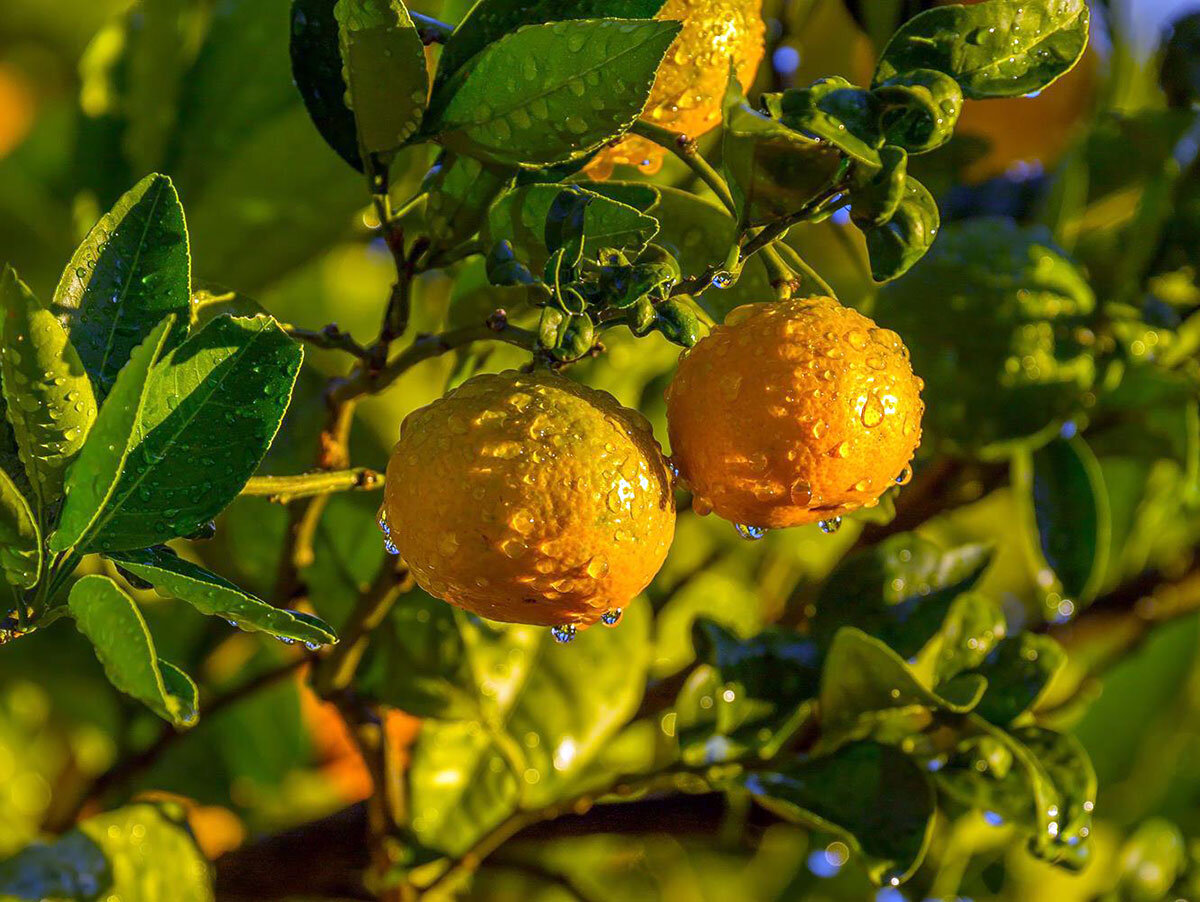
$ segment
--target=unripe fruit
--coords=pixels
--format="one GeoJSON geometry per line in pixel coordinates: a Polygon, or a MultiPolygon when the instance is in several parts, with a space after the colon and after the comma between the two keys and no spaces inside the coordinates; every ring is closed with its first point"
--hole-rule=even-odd
{"type": "Polygon", "coordinates": [[[775,528],[831,520],[858,508],[875,506],[881,493],[911,475],[910,462],[921,437],[921,380],[913,374],[900,337],[829,298],[808,298],[749,305],[734,309],[712,333],[683,355],[667,394],[667,414],[673,460],[694,494],[694,506],[748,527],[775,528]]]}
{"type": "Polygon", "coordinates": [[[528,374],[513,371],[474,377],[444,397],[407,416],[387,470],[384,511],[385,529],[419,585],[431,594],[491,620],[555,626],[590,625],[607,613],[606,623],[649,584],[663,562],[673,535],[675,515],[671,476],[647,421],[606,394],[543,370],[528,374]]]}

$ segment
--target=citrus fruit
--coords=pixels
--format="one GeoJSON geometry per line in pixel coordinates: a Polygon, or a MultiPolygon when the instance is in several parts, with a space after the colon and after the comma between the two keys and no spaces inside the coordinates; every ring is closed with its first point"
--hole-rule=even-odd
{"type": "Polygon", "coordinates": [[[4,158],[12,150],[23,141],[32,125],[35,111],[35,98],[29,81],[20,70],[8,64],[0,63],[0,158],[4,158]]]}
{"type": "Polygon", "coordinates": [[[437,597],[492,620],[564,627],[566,631],[598,621],[615,622],[621,608],[647,586],[662,564],[673,535],[675,515],[671,475],[647,421],[606,394],[543,370],[528,374],[510,371],[476,376],[442,398],[406,417],[387,470],[384,511],[385,530],[422,588],[437,597]]]}
{"type": "Polygon", "coordinates": [[[904,345],[896,333],[878,327],[869,318],[824,296],[741,306],[683,356],[667,394],[667,413],[673,461],[694,494],[694,505],[701,513],[710,510],[744,527],[775,528],[820,521],[833,522],[844,513],[876,504],[880,493],[911,475],[910,462],[921,435],[921,380],[913,374],[904,345]]]}
{"type": "Polygon", "coordinates": [[[1094,339],[1088,321],[1096,300],[1084,276],[1052,242],[1045,228],[1021,227],[1007,219],[994,217],[945,223],[929,254],[904,277],[881,290],[872,313],[881,324],[899,331],[911,340],[914,364],[927,380],[930,412],[927,424],[933,435],[952,448],[991,457],[1005,455],[1011,444],[1054,434],[1062,422],[1080,411],[1095,380],[1094,339]]]}
{"type": "MultiPolygon", "coordinates": [[[[761,0],[667,0],[657,15],[660,19],[682,21],[682,28],[660,66],[641,119],[691,138],[704,134],[718,124],[732,60],[743,88],[751,84],[763,56],[765,27],[761,12],[761,0]]],[[[613,147],[602,150],[587,167],[588,174],[594,178],[606,178],[617,164],[634,165],[649,175],[658,172],[666,152],[661,146],[638,136],[630,135],[613,147]]]]}

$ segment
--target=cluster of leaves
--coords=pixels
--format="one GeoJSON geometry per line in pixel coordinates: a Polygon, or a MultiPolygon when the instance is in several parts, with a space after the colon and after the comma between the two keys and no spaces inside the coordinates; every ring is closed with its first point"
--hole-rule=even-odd
{"type": "Polygon", "coordinates": [[[287,409],[303,350],[271,319],[222,316],[198,323],[190,280],[190,262],[183,210],[169,178],[152,174],[130,190],[90,232],[65,269],[50,306],[44,306],[8,267],[0,281],[4,326],[0,359],[6,427],[0,435],[0,585],[7,614],[2,636],[10,640],[68,615],[89,639],[113,684],[177,726],[191,726],[198,714],[196,685],[183,671],[158,657],[144,618],[130,593],[108,575],[93,573],[76,580],[65,598],[62,592],[86,553],[102,553],[133,589],[155,589],[239,627],[317,646],[336,641],[331,629],[314,615],[276,608],[173,552],[166,541],[212,535],[212,519],[236,497],[264,457],[287,409]]]}

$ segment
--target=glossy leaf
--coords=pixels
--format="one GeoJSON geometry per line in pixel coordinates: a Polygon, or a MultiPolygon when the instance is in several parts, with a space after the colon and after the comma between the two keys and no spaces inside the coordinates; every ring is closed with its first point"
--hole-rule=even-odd
{"type": "Polygon", "coordinates": [[[1098,791],[1096,772],[1086,751],[1080,742],[1072,736],[1037,727],[1028,727],[1015,731],[1014,738],[1021,742],[1039,762],[1058,790],[1060,802],[1056,813],[1047,812],[1046,836],[1055,842],[1047,844],[1055,850],[1054,857],[1066,857],[1075,868],[1086,862],[1084,844],[1091,833],[1094,810],[1098,791]]]}
{"type": "Polygon", "coordinates": [[[1059,581],[1063,594],[1086,603],[1096,594],[1105,575],[1111,539],[1112,525],[1108,495],[1099,463],[1082,437],[1070,439],[1056,439],[1036,451],[1027,459],[1017,458],[1013,483],[1027,492],[1035,526],[1037,548],[1059,581]]]}
{"type": "Polygon", "coordinates": [[[877,85],[897,76],[918,69],[936,69],[958,81],[966,98],[975,99],[1018,96],[1042,90],[1073,67],[1086,49],[1089,31],[1089,11],[1085,0],[1056,0],[1052,3],[1019,3],[1012,0],[988,0],[972,5],[952,5],[926,11],[905,23],[892,37],[881,56],[872,84],[877,85]]]}
{"type": "Polygon", "coordinates": [[[846,558],[830,575],[817,598],[817,611],[812,623],[813,638],[827,646],[840,626],[854,626],[880,639],[906,658],[916,655],[941,628],[954,599],[974,587],[993,557],[988,545],[970,544],[946,551],[918,535],[909,533],[892,537],[846,558]]]}
{"type": "Polygon", "coordinates": [[[209,864],[200,851],[182,814],[160,804],[136,803],[86,819],[51,843],[35,842],[0,864],[0,897],[31,902],[47,899],[111,899],[146,900],[170,899],[174,902],[210,902],[214,898],[209,864]]]}
{"type": "Polygon", "coordinates": [[[9,475],[0,469],[0,581],[19,588],[30,588],[36,583],[41,570],[42,560],[41,536],[34,511],[9,475]]]}
{"type": "Polygon", "coordinates": [[[624,203],[576,186],[535,184],[513,189],[500,196],[489,210],[483,234],[485,243],[491,245],[503,240],[511,244],[518,259],[535,271],[544,268],[552,250],[562,245],[562,238],[555,235],[562,230],[562,198],[573,200],[582,236],[582,255],[593,260],[601,249],[614,248],[637,253],[653,239],[659,227],[656,219],[624,203]]]}
{"type": "Polygon", "coordinates": [[[592,627],[564,647],[555,643],[546,629],[520,626],[492,626],[472,618],[464,628],[464,640],[484,706],[484,720],[461,723],[426,723],[414,749],[410,778],[414,828],[421,843],[457,855],[519,808],[538,808],[562,798],[585,767],[631,717],[641,699],[649,657],[649,611],[640,602],[629,607],[618,628],[592,627]]]}
{"type": "Polygon", "coordinates": [[[854,174],[849,193],[851,219],[862,228],[870,228],[884,225],[893,219],[906,193],[908,156],[904,149],[893,145],[887,145],[880,152],[880,169],[876,171],[860,168],[854,174]]]}
{"type": "Polygon", "coordinates": [[[818,830],[834,833],[867,857],[867,868],[875,882],[897,885],[910,877],[923,858],[932,834],[935,805],[934,791],[925,774],[899,750],[868,741],[845,746],[832,755],[807,759],[773,772],[747,774],[740,780],[761,804],[784,818],[818,830]]]}
{"type": "Polygon", "coordinates": [[[905,273],[929,250],[940,227],[940,215],[935,201],[927,189],[913,177],[906,179],[904,194],[892,219],[883,225],[870,227],[864,230],[873,279],[877,282],[892,281],[905,273]]]}
{"type": "Polygon", "coordinates": [[[136,442],[122,468],[120,479],[97,522],[89,545],[96,551],[113,551],[142,548],[192,533],[211,520],[233,500],[257,468],[272,441],[288,405],[303,354],[300,346],[289,338],[272,319],[218,317],[163,359],[150,373],[145,403],[136,426],[136,442]]]}
{"type": "Polygon", "coordinates": [[[425,129],[452,150],[500,163],[525,167],[537,167],[579,159],[625,131],[639,115],[649,95],[659,63],[681,27],[678,22],[591,19],[527,26],[488,46],[450,80],[432,101],[425,129]]]}
{"type": "Polygon", "coordinates": [[[292,0],[291,12],[290,55],[293,78],[314,125],[330,147],[350,165],[361,172],[362,164],[354,115],[345,103],[346,85],[339,42],[339,29],[334,10],[337,0],[292,0]]]}
{"type": "Polygon", "coordinates": [[[275,607],[241,590],[233,583],[182,558],[165,546],[115,553],[108,556],[123,569],[153,585],[161,594],[187,602],[204,614],[222,617],[244,630],[265,632],[271,635],[318,646],[336,642],[336,636],[332,629],[317,617],[301,612],[275,607]]]}
{"type": "Polygon", "coordinates": [[[842,157],[835,148],[751,108],[746,101],[735,72],[731,72],[723,105],[722,163],[741,218],[751,224],[759,224],[794,213],[828,187],[840,170],[842,157]]]}
{"type": "Polygon", "coordinates": [[[1021,633],[1001,641],[974,672],[984,676],[988,682],[987,690],[976,709],[980,716],[997,725],[1009,724],[1035,705],[1053,678],[1066,663],[1066,655],[1059,643],[1047,636],[1029,633],[1021,633]]]}
{"type": "Polygon", "coordinates": [[[417,131],[428,96],[429,84],[423,43],[402,0],[339,0],[333,10],[339,26],[339,43],[343,64],[343,75],[347,88],[346,98],[354,117],[361,146],[367,153],[384,154],[397,150],[417,131]]]}
{"type": "Polygon", "coordinates": [[[191,313],[190,255],[183,210],[170,178],[153,173],[127,192],[94,226],[69,262],[55,291],[53,306],[60,313],[100,399],[109,393],[118,373],[133,351],[168,314],[176,316],[168,347],[178,344],[186,335],[191,313]]]}
{"type": "Polygon", "coordinates": [[[1003,611],[995,601],[979,593],[969,592],[955,598],[943,622],[936,640],[934,670],[935,682],[941,683],[965,671],[977,668],[992,650],[1007,634],[1007,623],[1003,611]]]}
{"type": "Polygon", "coordinates": [[[524,26],[563,21],[594,18],[651,19],[659,12],[665,0],[534,0],[528,3],[517,0],[481,0],[473,5],[444,46],[439,60],[434,91],[442,87],[463,65],[490,44],[524,26]]]}
{"type": "Polygon", "coordinates": [[[65,487],[66,496],[57,531],[50,537],[49,547],[52,552],[66,551],[92,539],[112,497],[137,438],[135,431],[147,399],[151,367],[161,357],[173,324],[168,316],[132,354],[129,361],[121,371],[97,417],[88,439],[80,451],[77,465],[72,469],[65,487]]]}
{"type": "Polygon", "coordinates": [[[512,170],[491,167],[476,159],[447,152],[437,162],[426,178],[423,186],[427,192],[425,220],[431,236],[449,248],[468,239],[477,232],[487,216],[490,204],[512,183],[512,170]]]}
{"type": "Polygon", "coordinates": [[[842,151],[856,161],[874,168],[880,165],[878,152],[884,140],[879,127],[879,110],[877,98],[870,92],[855,86],[843,78],[835,76],[821,79],[804,89],[793,89],[777,94],[764,95],[763,102],[772,116],[789,129],[820,138],[842,151]]]}
{"type": "Polygon", "coordinates": [[[817,648],[813,642],[787,630],[770,628],[744,641],[714,621],[700,619],[693,626],[693,640],[698,658],[711,673],[687,681],[676,703],[677,725],[684,762],[695,765],[720,763],[749,756],[772,757],[811,716],[820,677],[817,648]]]}
{"type": "Polygon", "coordinates": [[[96,417],[96,400],[78,354],[60,324],[19,279],[10,266],[0,276],[0,308],[3,312],[1,370],[8,418],[32,492],[36,514],[44,521],[46,509],[62,498],[65,471],[79,452],[96,417]]]}
{"type": "Polygon", "coordinates": [[[943,73],[930,69],[916,69],[896,76],[877,86],[872,92],[878,101],[880,126],[885,142],[902,147],[910,153],[917,154],[929,152],[944,144],[951,138],[963,105],[962,91],[957,82],[943,73]]]}
{"type": "Polygon", "coordinates": [[[904,660],[883,642],[852,627],[844,627],[836,635],[825,661],[820,688],[821,747],[835,747],[849,740],[871,737],[884,739],[898,732],[903,735],[928,724],[932,712],[942,710],[956,714],[968,712],[979,703],[988,684],[978,674],[967,674],[939,687],[937,693],[927,687],[904,660]]]}
{"type": "Polygon", "coordinates": [[[78,628],[91,642],[110,682],[119,690],[143,703],[161,717],[178,727],[191,726],[198,717],[198,691],[193,681],[178,668],[158,658],[150,632],[137,605],[115,582],[107,577],[93,574],[82,577],[72,587],[67,606],[78,628]]]}

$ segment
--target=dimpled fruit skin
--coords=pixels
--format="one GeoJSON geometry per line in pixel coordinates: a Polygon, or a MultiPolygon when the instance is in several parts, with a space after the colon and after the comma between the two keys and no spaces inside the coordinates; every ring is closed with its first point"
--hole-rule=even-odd
{"type": "Polygon", "coordinates": [[[449,394],[406,417],[387,470],[384,511],[392,539],[421,587],[437,597],[492,620],[543,625],[591,625],[607,610],[623,607],[649,584],[663,562],[673,536],[675,515],[671,476],[648,422],[637,412],[621,407],[612,396],[545,371],[526,374],[513,371],[474,377],[449,394]]]}
{"type": "Polygon", "coordinates": [[[897,335],[829,298],[808,298],[742,306],[730,312],[721,326],[683,355],[667,394],[667,412],[673,460],[694,494],[694,506],[747,526],[778,528],[825,520],[877,503],[878,495],[912,473],[909,464],[920,439],[924,406],[919,395],[923,382],[911,372],[907,350],[897,335]]]}
{"type": "MultiPolygon", "coordinates": [[[[729,59],[735,60],[739,82],[746,88],[752,83],[764,53],[764,23],[761,13],[761,0],[668,0],[657,15],[658,19],[683,21],[682,29],[663,60],[641,119],[695,139],[718,125],[729,73],[729,59]]],[[[629,136],[614,147],[601,151],[588,166],[588,174],[594,178],[607,178],[617,164],[638,166],[645,174],[657,173],[661,167],[666,151],[656,144],[637,136],[629,136]]]]}

